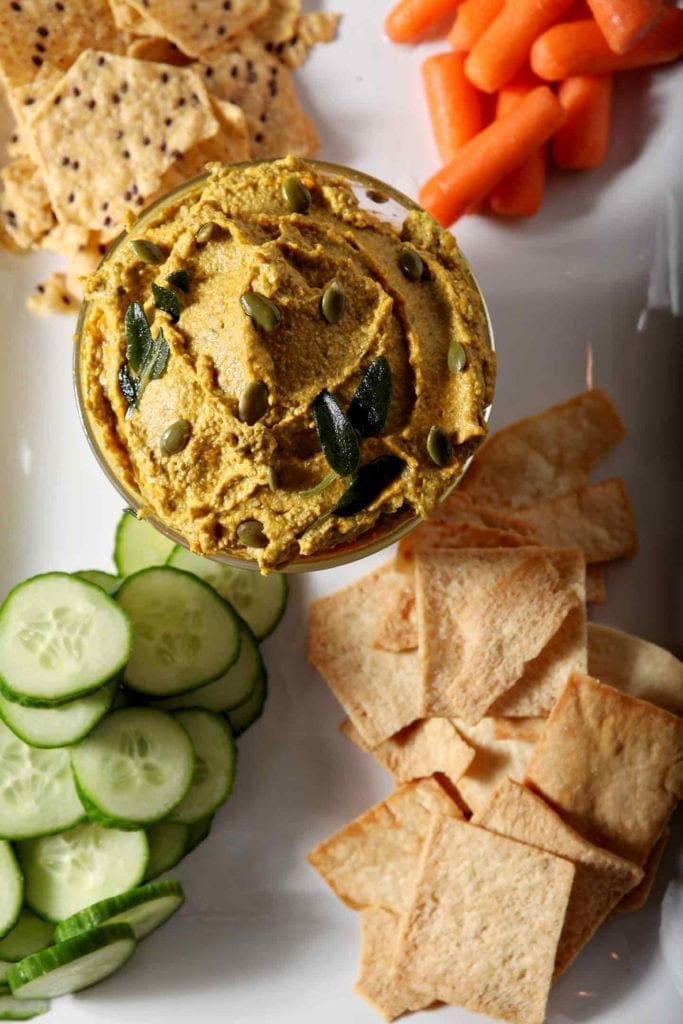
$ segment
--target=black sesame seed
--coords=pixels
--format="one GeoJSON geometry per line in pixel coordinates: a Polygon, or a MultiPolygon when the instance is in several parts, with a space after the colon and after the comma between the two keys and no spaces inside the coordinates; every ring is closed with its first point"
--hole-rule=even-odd
{"type": "Polygon", "coordinates": [[[68,203],[73,203],[75,200],[75,195],[72,191],[68,196],[67,199],[68,203]]]}
{"type": "Polygon", "coordinates": [[[167,72],[163,72],[160,79],[162,83],[166,84],[169,80],[169,75],[167,72]]]}
{"type": "Polygon", "coordinates": [[[219,25],[217,29],[217,34],[220,38],[226,34],[226,29],[224,25],[219,25]]]}
{"type": "Polygon", "coordinates": [[[79,97],[81,94],[81,89],[76,86],[75,85],[72,89],[72,93],[74,97],[79,97]]]}
{"type": "Polygon", "coordinates": [[[109,207],[109,203],[110,202],[106,201],[102,203],[101,207],[102,211],[107,211],[109,207]]]}
{"type": "Polygon", "coordinates": [[[142,141],[142,145],[147,146],[151,144],[151,140],[149,136],[143,136],[142,141]]]}
{"type": "Polygon", "coordinates": [[[64,156],[61,160],[61,166],[69,166],[70,162],[70,160],[68,156],[64,156]]]}
{"type": "Polygon", "coordinates": [[[130,152],[127,148],[122,151],[122,157],[125,159],[130,159],[130,152]]]}
{"type": "Polygon", "coordinates": [[[22,7],[20,3],[15,0],[11,4],[12,11],[13,10],[17,12],[21,12],[22,11],[22,7]]]}
{"type": "Polygon", "coordinates": [[[264,137],[263,133],[259,132],[257,133],[256,133],[254,137],[254,141],[258,144],[259,144],[263,142],[264,137]]]}
{"type": "Polygon", "coordinates": [[[176,149],[171,152],[171,156],[176,160],[181,159],[183,155],[182,151],[176,149]]]}
{"type": "Polygon", "coordinates": [[[39,26],[37,29],[37,34],[43,38],[49,37],[49,31],[47,27],[43,26],[39,26]]]}
{"type": "Polygon", "coordinates": [[[165,153],[167,149],[167,145],[166,141],[162,141],[162,142],[159,147],[160,151],[163,153],[165,153]]]}
{"type": "Polygon", "coordinates": [[[265,48],[267,52],[272,53],[274,48],[274,44],[272,41],[268,41],[265,45],[265,48]]]}
{"type": "Polygon", "coordinates": [[[123,196],[124,200],[128,202],[132,199],[132,191],[128,190],[124,192],[123,196]]]}
{"type": "Polygon", "coordinates": [[[44,44],[38,42],[38,43],[35,44],[35,48],[38,52],[39,53],[43,54],[46,52],[46,48],[44,44]]]}
{"type": "Polygon", "coordinates": [[[224,10],[229,11],[232,9],[232,0],[224,0],[223,4],[222,6],[224,10]]]}
{"type": "Polygon", "coordinates": [[[120,140],[123,136],[123,130],[120,129],[115,132],[115,136],[114,136],[116,140],[120,140]]]}
{"type": "Polygon", "coordinates": [[[144,205],[144,197],[140,196],[138,197],[137,197],[135,201],[135,205],[139,207],[144,205]]]}
{"type": "Polygon", "coordinates": [[[186,100],[185,98],[181,96],[176,100],[176,104],[174,105],[178,108],[181,108],[186,105],[186,100]]]}
{"type": "Polygon", "coordinates": [[[35,103],[35,98],[29,96],[24,100],[24,104],[25,106],[29,106],[35,103]]]}
{"type": "Polygon", "coordinates": [[[114,104],[119,104],[120,102],[120,97],[118,93],[114,93],[111,95],[111,99],[114,104]]]}
{"type": "Polygon", "coordinates": [[[60,2],[56,2],[55,5],[56,10],[63,12],[65,9],[64,3],[60,2]]]}
{"type": "Polygon", "coordinates": [[[237,66],[236,65],[231,68],[231,76],[234,78],[238,77],[239,71],[237,66]]]}
{"type": "Polygon", "coordinates": [[[95,109],[96,105],[96,101],[94,99],[90,99],[86,104],[89,109],[95,109]]]}
{"type": "Polygon", "coordinates": [[[267,119],[267,114],[264,112],[259,115],[259,119],[261,123],[266,123],[267,119]]]}
{"type": "Polygon", "coordinates": [[[10,141],[13,145],[14,144],[18,143],[19,139],[19,136],[15,133],[10,137],[10,141]]]}
{"type": "Polygon", "coordinates": [[[97,61],[97,65],[99,66],[103,66],[106,62],[106,61],[105,57],[101,55],[98,59],[97,61]]]}
{"type": "Polygon", "coordinates": [[[129,87],[129,83],[127,81],[123,81],[120,86],[120,92],[124,93],[124,94],[128,92],[129,87]]]}
{"type": "Polygon", "coordinates": [[[165,126],[169,126],[173,123],[173,119],[170,117],[166,117],[164,121],[165,126]]]}
{"type": "Polygon", "coordinates": [[[60,104],[62,99],[62,95],[60,94],[55,97],[53,101],[53,105],[58,105],[60,104]]]}
{"type": "Polygon", "coordinates": [[[77,160],[73,161],[72,162],[72,169],[77,171],[80,167],[80,162],[77,160]]]}
{"type": "Polygon", "coordinates": [[[100,255],[104,255],[104,254],[107,250],[107,245],[103,243],[99,243],[98,247],[98,251],[100,255]]]}
{"type": "Polygon", "coordinates": [[[43,294],[44,294],[45,290],[45,286],[42,284],[38,284],[36,289],[38,293],[43,294]]]}
{"type": "Polygon", "coordinates": [[[208,78],[212,77],[214,73],[214,69],[212,67],[208,66],[204,69],[204,74],[206,78],[208,78]]]}
{"type": "Polygon", "coordinates": [[[62,303],[67,306],[71,304],[71,299],[69,295],[65,293],[62,293],[61,300],[62,298],[62,303]]]}
{"type": "Polygon", "coordinates": [[[32,63],[37,67],[41,67],[43,63],[43,58],[39,56],[34,56],[30,59],[32,59],[32,63]]]}
{"type": "Polygon", "coordinates": [[[112,216],[108,215],[103,219],[103,224],[105,227],[109,227],[112,223],[112,216]]]}
{"type": "Polygon", "coordinates": [[[131,191],[133,195],[137,195],[139,190],[137,184],[133,183],[131,187],[131,191]]]}

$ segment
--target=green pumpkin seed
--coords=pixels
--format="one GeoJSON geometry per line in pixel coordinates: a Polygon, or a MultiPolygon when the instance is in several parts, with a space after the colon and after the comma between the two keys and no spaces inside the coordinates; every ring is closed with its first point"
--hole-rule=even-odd
{"type": "Polygon", "coordinates": [[[171,285],[186,294],[189,293],[190,287],[190,277],[188,271],[185,269],[180,269],[173,272],[166,277],[166,281],[171,285]]]}
{"type": "Polygon", "coordinates": [[[165,256],[160,247],[144,238],[132,240],[130,244],[136,256],[145,263],[150,264],[160,264],[164,262],[165,256]]]}
{"type": "Polygon", "coordinates": [[[172,323],[177,323],[180,317],[181,311],[180,301],[174,292],[155,283],[152,283],[152,289],[155,307],[166,313],[170,316],[172,323]]]}
{"type": "Polygon", "coordinates": [[[276,470],[273,466],[269,466],[267,470],[267,478],[268,486],[271,491],[277,491],[279,484],[278,475],[276,470]]]}
{"type": "Polygon", "coordinates": [[[340,476],[353,476],[358,468],[360,457],[358,437],[352,425],[334,397],[325,389],[313,402],[313,412],[323,453],[332,470],[340,476]]]}
{"type": "Polygon", "coordinates": [[[448,366],[451,373],[456,374],[464,370],[467,364],[467,355],[463,346],[457,341],[453,341],[450,346],[448,352],[448,366]]]}
{"type": "Polygon", "coordinates": [[[361,437],[370,437],[380,434],[387,421],[391,399],[392,387],[392,377],[390,365],[385,356],[380,356],[369,365],[353,397],[348,410],[348,417],[353,427],[361,437]]]}
{"type": "Polygon", "coordinates": [[[309,190],[296,175],[288,175],[283,181],[281,189],[283,197],[291,211],[300,214],[307,214],[310,209],[312,198],[309,190]]]}
{"type": "Polygon", "coordinates": [[[412,281],[417,282],[423,279],[425,272],[425,266],[424,262],[418,253],[413,249],[406,246],[402,250],[398,258],[398,265],[405,277],[412,281]]]}
{"type": "Polygon", "coordinates": [[[319,483],[305,490],[299,492],[299,496],[305,498],[315,496],[325,491],[339,476],[334,472],[331,472],[324,477],[319,483]]]}
{"type": "Polygon", "coordinates": [[[268,546],[269,541],[264,531],[263,525],[257,520],[246,520],[237,527],[237,536],[241,544],[246,547],[255,548],[264,548],[268,546]]]}
{"type": "Polygon", "coordinates": [[[430,429],[427,441],[427,451],[432,461],[438,466],[442,468],[448,466],[451,461],[453,454],[453,447],[451,439],[445,431],[440,427],[435,425],[430,429]]]}
{"type": "Polygon", "coordinates": [[[179,419],[165,429],[160,438],[160,450],[163,455],[175,455],[184,449],[187,445],[191,437],[192,427],[190,423],[185,419],[179,419]]]}
{"type": "Polygon", "coordinates": [[[356,477],[333,508],[332,513],[341,517],[349,517],[362,511],[370,505],[402,472],[405,466],[404,460],[397,456],[386,454],[379,457],[361,467],[356,477]]]}
{"type": "Polygon", "coordinates": [[[378,190],[374,189],[370,189],[366,191],[366,193],[368,199],[377,204],[384,204],[389,201],[389,197],[384,193],[378,190]]]}
{"type": "Polygon", "coordinates": [[[269,392],[267,385],[260,381],[253,381],[247,384],[239,398],[238,409],[239,420],[250,426],[256,423],[267,412],[269,392]]]}
{"type": "Polygon", "coordinates": [[[322,315],[329,324],[337,324],[341,319],[344,312],[346,301],[345,293],[338,281],[334,280],[327,285],[322,294],[320,307],[322,315]]]}
{"type": "Polygon", "coordinates": [[[207,222],[200,226],[195,235],[195,242],[199,245],[204,245],[210,240],[213,235],[216,226],[214,222],[207,222]]]}
{"type": "Polygon", "coordinates": [[[271,333],[281,321],[281,314],[279,308],[267,297],[255,291],[248,291],[242,295],[240,301],[244,311],[253,321],[257,327],[267,333],[271,333]]]}

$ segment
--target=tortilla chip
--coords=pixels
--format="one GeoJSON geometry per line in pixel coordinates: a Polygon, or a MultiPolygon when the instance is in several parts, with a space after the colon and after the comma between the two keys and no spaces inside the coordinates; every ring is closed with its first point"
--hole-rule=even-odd
{"type": "Polygon", "coordinates": [[[609,396],[601,390],[591,390],[533,416],[521,420],[497,432],[479,450],[458,489],[476,502],[515,509],[524,508],[584,486],[588,475],[598,459],[625,436],[625,428],[609,396]]]}
{"type": "Polygon", "coordinates": [[[476,812],[486,804],[492,793],[505,778],[522,781],[536,741],[535,734],[504,737],[499,735],[499,719],[486,717],[473,727],[455,718],[454,724],[468,745],[474,749],[475,757],[467,770],[457,782],[457,791],[471,811],[476,812]]]}
{"type": "Polygon", "coordinates": [[[127,56],[142,60],[168,64],[175,66],[184,67],[192,64],[192,59],[183,54],[174,43],[164,38],[144,37],[134,39],[128,46],[126,50],[127,56]]]}
{"type": "Polygon", "coordinates": [[[624,896],[640,882],[643,873],[637,866],[586,841],[560,818],[542,799],[518,783],[508,779],[502,783],[485,806],[472,818],[472,823],[496,833],[528,844],[571,861],[575,867],[574,881],[556,954],[555,977],[565,971],[600,925],[624,896]]]}
{"type": "Polygon", "coordinates": [[[525,781],[545,798],[575,829],[592,842],[642,866],[683,792],[683,720],[649,703],[636,699],[586,676],[574,673],[552,712],[527,768],[525,781]]]}
{"type": "Polygon", "coordinates": [[[401,914],[409,904],[420,854],[434,815],[461,818],[463,814],[435,779],[425,779],[403,785],[384,801],[377,804],[326,840],[308,854],[308,860],[343,903],[356,910],[368,907],[380,907],[401,914]]]}
{"type": "Polygon", "coordinates": [[[128,0],[130,6],[142,15],[156,36],[167,38],[176,44],[181,51],[190,56],[199,57],[238,34],[267,13],[270,0],[231,0],[230,5],[221,0],[196,0],[191,5],[185,0],[128,0]]]}
{"type": "Polygon", "coordinates": [[[311,662],[320,671],[356,728],[370,746],[376,746],[419,718],[425,717],[426,709],[419,660],[416,652],[394,653],[378,650],[372,644],[376,628],[376,617],[396,585],[396,575],[390,565],[386,565],[337,593],[313,602],[310,609],[309,622],[308,655],[311,662]]]}
{"type": "Polygon", "coordinates": [[[683,716],[683,663],[662,647],[627,633],[595,623],[588,623],[588,671],[591,676],[641,700],[646,700],[676,715],[683,716]]]}
{"type": "Polygon", "coordinates": [[[427,706],[430,714],[461,718],[476,724],[496,700],[523,676],[526,664],[538,656],[579,599],[573,586],[559,572],[552,560],[577,559],[577,554],[533,548],[503,549],[417,550],[415,567],[419,652],[422,663],[427,706]]]}
{"type": "Polygon", "coordinates": [[[66,275],[62,273],[53,273],[49,278],[37,285],[36,290],[26,299],[26,307],[30,312],[41,315],[48,315],[68,313],[74,313],[78,311],[79,305],[78,299],[69,291],[66,275]]]}
{"type": "Polygon", "coordinates": [[[186,151],[217,132],[219,127],[200,78],[195,71],[91,51],[84,52],[53,92],[43,102],[31,125],[42,160],[48,192],[59,219],[93,229],[113,231],[123,225],[127,209],[144,205],[146,199],[158,189],[164,172],[186,151]]]}
{"type": "MultiPolygon", "coordinates": [[[[395,782],[399,784],[441,773],[457,787],[458,781],[473,761],[476,752],[462,738],[451,721],[443,718],[430,718],[413,724],[369,751],[378,763],[392,775],[395,782]]],[[[362,749],[368,750],[350,721],[346,720],[340,728],[343,734],[362,749]]]]}
{"type": "Polygon", "coordinates": [[[539,717],[525,717],[517,718],[492,717],[495,739],[507,739],[520,740],[535,743],[540,736],[545,726],[545,718],[539,717]]]}
{"type": "Polygon", "coordinates": [[[392,961],[397,938],[400,930],[400,918],[389,911],[379,908],[369,908],[361,911],[361,958],[359,976],[354,988],[355,992],[377,1009],[385,1019],[391,1021],[405,1013],[423,1008],[431,1004],[431,1000],[407,984],[392,971],[392,961]]]}
{"type": "Polygon", "coordinates": [[[542,543],[551,546],[574,546],[582,549],[587,562],[603,562],[634,554],[637,547],[637,533],[632,510],[625,483],[620,477],[590,485],[519,511],[518,515],[529,523],[542,543]]]}
{"type": "Polygon", "coordinates": [[[663,854],[670,836],[670,832],[667,828],[652,849],[643,867],[643,876],[641,882],[628,892],[622,899],[615,910],[619,913],[628,913],[642,908],[648,901],[654,885],[663,854]]]}
{"type": "Polygon", "coordinates": [[[605,572],[603,564],[588,564],[586,567],[586,599],[588,603],[605,603],[607,599],[607,594],[605,572]]]}
{"type": "Polygon", "coordinates": [[[466,823],[437,817],[429,834],[420,865],[415,894],[398,937],[395,970],[402,983],[427,997],[519,1024],[543,1024],[558,943],[576,870],[569,861],[466,823]]]}

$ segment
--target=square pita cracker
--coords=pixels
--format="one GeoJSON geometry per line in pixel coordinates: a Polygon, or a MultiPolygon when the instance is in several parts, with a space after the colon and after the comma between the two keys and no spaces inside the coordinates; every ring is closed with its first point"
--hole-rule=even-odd
{"type": "Polygon", "coordinates": [[[573,674],[551,714],[527,768],[525,782],[538,792],[585,838],[641,866],[646,860],[683,792],[683,720],[647,702],[641,701],[583,675],[573,674]]]}
{"type": "Polygon", "coordinates": [[[517,1024],[543,1024],[557,948],[576,869],[569,861],[466,823],[439,817],[434,821],[420,864],[415,893],[398,938],[395,971],[400,981],[428,997],[517,1024]]]}
{"type": "Polygon", "coordinates": [[[625,436],[625,428],[610,398],[605,392],[595,389],[580,394],[563,403],[512,424],[494,434],[478,451],[458,490],[478,502],[516,509],[527,507],[586,485],[588,475],[598,459],[625,436]]]}
{"type": "Polygon", "coordinates": [[[586,567],[586,599],[588,603],[605,603],[607,600],[607,593],[605,569],[602,564],[588,564],[586,567]]]}
{"type": "Polygon", "coordinates": [[[658,840],[649,855],[643,867],[643,877],[639,884],[629,891],[622,899],[616,909],[617,913],[628,913],[642,908],[648,901],[652,891],[666,846],[670,837],[670,830],[666,829],[662,836],[658,840]]]}
{"type": "MultiPolygon", "coordinates": [[[[465,742],[451,721],[443,718],[430,718],[413,724],[369,751],[378,763],[390,773],[397,784],[438,774],[442,775],[455,785],[471,764],[475,755],[474,749],[465,742]]],[[[367,752],[367,748],[348,718],[339,729],[347,738],[367,752]]]]}
{"type": "Polygon", "coordinates": [[[6,165],[0,174],[3,189],[1,206],[4,225],[9,235],[17,246],[22,249],[27,249],[37,245],[46,234],[54,227],[56,222],[42,172],[28,156],[23,156],[6,165]]]}
{"type": "Polygon", "coordinates": [[[382,908],[369,908],[361,911],[361,958],[359,976],[354,987],[355,992],[381,1013],[385,1019],[391,1021],[407,1012],[425,1008],[432,1001],[392,972],[392,962],[397,939],[400,931],[400,917],[382,908]]]}
{"type": "Polygon", "coordinates": [[[342,590],[312,603],[309,616],[308,655],[310,661],[321,673],[365,742],[373,748],[419,718],[425,717],[426,708],[418,652],[395,653],[378,650],[372,646],[376,627],[376,616],[383,607],[396,584],[395,573],[390,565],[386,565],[342,590]]]}
{"type": "Polygon", "coordinates": [[[542,730],[535,729],[530,731],[528,725],[526,732],[509,735],[500,735],[500,719],[486,717],[473,726],[455,718],[454,724],[467,744],[475,750],[475,756],[467,770],[457,782],[457,791],[472,812],[477,812],[487,803],[491,795],[504,779],[509,777],[519,782],[523,779],[538,736],[542,730]]]}
{"type": "Polygon", "coordinates": [[[590,485],[519,511],[517,514],[528,522],[541,542],[549,546],[574,546],[582,549],[587,562],[598,563],[632,555],[637,550],[637,533],[631,505],[625,483],[620,477],[590,485]]]}
{"type": "Polygon", "coordinates": [[[402,574],[396,576],[396,585],[378,621],[372,645],[380,649],[397,652],[415,650],[418,645],[418,635],[415,602],[415,588],[412,575],[402,574]]]}
{"type": "Polygon", "coordinates": [[[166,38],[175,43],[183,53],[197,58],[237,35],[268,12],[270,0],[230,0],[229,5],[222,0],[195,0],[190,4],[185,0],[128,0],[130,6],[142,16],[154,35],[166,38]]]}
{"type": "Polygon", "coordinates": [[[219,130],[215,135],[193,147],[175,161],[164,175],[159,191],[161,194],[195,176],[204,172],[208,164],[215,162],[230,164],[248,159],[250,155],[246,122],[242,110],[234,104],[212,98],[211,109],[219,125],[219,130]]]}
{"type": "Polygon", "coordinates": [[[308,854],[308,860],[342,902],[356,910],[372,907],[379,907],[401,914],[409,904],[418,861],[434,815],[461,819],[463,814],[435,779],[424,779],[401,786],[384,801],[377,804],[326,840],[308,854]]]}
{"type": "Polygon", "coordinates": [[[588,623],[588,672],[593,677],[641,700],[646,700],[676,715],[683,716],[683,663],[667,650],[640,638],[604,625],[588,623]]]}
{"type": "Polygon", "coordinates": [[[495,739],[506,739],[521,740],[535,743],[540,736],[545,726],[545,718],[539,717],[526,717],[516,718],[492,717],[495,739]]]}
{"type": "Polygon", "coordinates": [[[507,779],[495,791],[486,805],[473,817],[472,822],[488,830],[528,844],[571,861],[575,867],[574,880],[556,956],[555,977],[564,971],[623,897],[639,883],[644,873],[636,865],[594,845],[584,839],[569,826],[538,796],[516,782],[507,779]]]}

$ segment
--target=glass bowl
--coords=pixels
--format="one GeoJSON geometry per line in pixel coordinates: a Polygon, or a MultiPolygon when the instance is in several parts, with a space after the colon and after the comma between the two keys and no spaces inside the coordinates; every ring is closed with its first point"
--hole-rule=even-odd
{"type": "MultiPolygon", "coordinates": [[[[422,522],[421,517],[407,511],[399,510],[349,542],[293,560],[278,570],[287,573],[300,573],[333,568],[345,565],[389,547],[407,534],[422,522]]],[[[148,522],[173,543],[189,547],[183,537],[146,511],[142,497],[122,482],[100,443],[95,426],[89,416],[84,398],[81,370],[81,341],[89,313],[88,301],[82,303],[75,336],[73,374],[79,417],[90,447],[102,470],[127,505],[137,513],[141,511],[148,522]]],[[[384,182],[364,173],[341,165],[315,160],[306,160],[321,173],[345,178],[352,188],[360,204],[382,219],[397,226],[402,224],[407,212],[421,210],[419,204],[384,182]]],[[[208,175],[207,171],[168,192],[151,204],[114,242],[101,262],[106,263],[130,237],[139,236],[166,206],[180,204],[201,189],[208,175]]],[[[257,561],[225,553],[213,553],[204,557],[237,568],[258,570],[257,561]]],[[[494,349],[493,331],[486,303],[472,272],[465,260],[483,307],[485,318],[485,344],[494,349]]],[[[470,456],[448,490],[449,494],[462,478],[472,460],[470,456]]],[[[269,161],[247,161],[233,165],[247,167],[269,161]]],[[[484,412],[487,421],[490,414],[490,405],[484,412]]]]}

